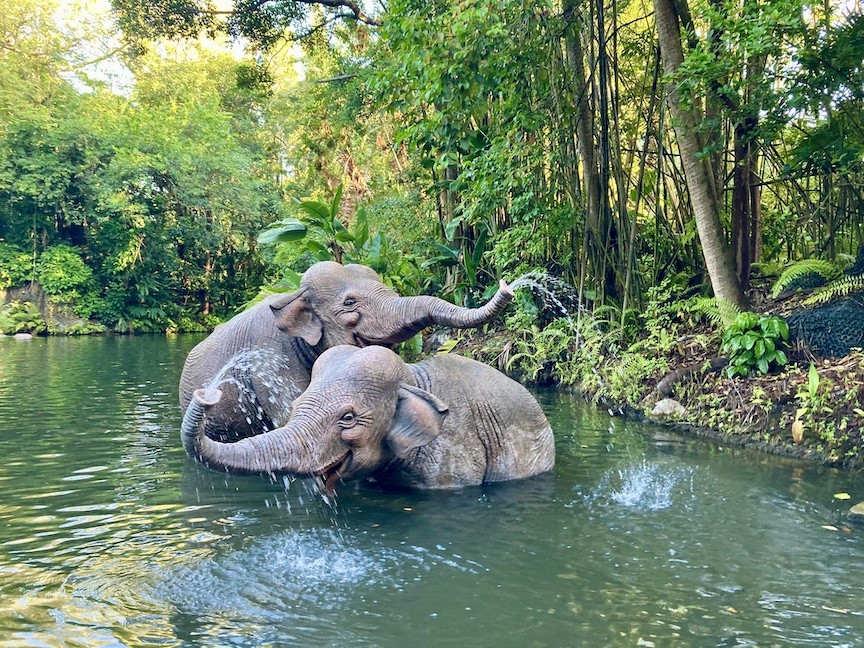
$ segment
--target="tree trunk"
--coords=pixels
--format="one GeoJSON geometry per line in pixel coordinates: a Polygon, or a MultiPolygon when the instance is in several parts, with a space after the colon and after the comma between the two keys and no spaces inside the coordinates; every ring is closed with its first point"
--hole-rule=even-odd
{"type": "Polygon", "coordinates": [[[595,129],[593,108],[589,100],[592,95],[592,89],[587,80],[584,61],[585,55],[576,0],[564,0],[563,9],[565,24],[565,44],[568,64],[572,71],[574,83],[574,92],[577,97],[577,119],[576,132],[578,149],[584,181],[586,232],[586,240],[583,244],[588,248],[590,260],[595,263],[598,270],[604,266],[603,260],[606,254],[603,235],[604,231],[601,209],[601,198],[600,179],[595,144],[595,129]]]}
{"type": "MultiPolygon", "coordinates": [[[[700,241],[707,269],[715,297],[733,303],[742,308],[746,308],[746,301],[736,275],[733,258],[724,237],[717,202],[712,197],[710,174],[699,157],[703,148],[696,129],[701,116],[696,108],[688,109],[682,106],[680,94],[675,85],[670,83],[667,93],[670,109],[675,119],[675,130],[700,241]]],[[[677,73],[684,59],[679,22],[672,0],[654,0],[658,37],[665,72],[670,75],[677,73]]]]}

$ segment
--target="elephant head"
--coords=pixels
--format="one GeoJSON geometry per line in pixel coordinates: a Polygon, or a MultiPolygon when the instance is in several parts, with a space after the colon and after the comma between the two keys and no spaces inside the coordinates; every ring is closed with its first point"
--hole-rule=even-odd
{"type": "MultiPolygon", "coordinates": [[[[288,423],[281,428],[231,444],[214,441],[193,429],[184,430],[184,443],[190,455],[212,468],[240,474],[287,473],[304,476],[319,475],[329,492],[337,481],[371,475],[394,459],[407,459],[412,450],[430,443],[440,434],[448,408],[437,396],[416,387],[411,370],[394,352],[380,346],[361,349],[349,346],[337,346],[325,352],[316,362],[309,387],[295,402],[288,423]]],[[[195,407],[205,408],[217,402],[219,397],[217,390],[201,390],[195,393],[195,407]]]]}
{"type": "Polygon", "coordinates": [[[433,296],[402,297],[382,283],[376,273],[368,267],[352,264],[343,266],[334,262],[321,262],[304,272],[298,291],[275,298],[270,305],[280,330],[303,340],[318,351],[342,344],[362,347],[372,345],[389,346],[408,339],[424,328],[434,324],[463,328],[479,326],[489,321],[504,309],[514,294],[502,280],[494,297],[481,308],[471,309],[459,307],[433,296]]]}

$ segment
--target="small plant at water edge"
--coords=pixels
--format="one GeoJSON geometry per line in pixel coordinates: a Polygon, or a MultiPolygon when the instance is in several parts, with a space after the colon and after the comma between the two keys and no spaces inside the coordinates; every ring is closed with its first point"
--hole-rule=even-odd
{"type": "Polygon", "coordinates": [[[787,324],[782,318],[774,316],[762,316],[749,312],[745,312],[738,315],[730,325],[723,331],[721,351],[729,355],[729,364],[726,369],[727,376],[747,376],[753,368],[761,374],[767,374],[770,370],[784,366],[788,360],[782,349],[789,337],[789,329],[787,324]]]}
{"type": "Polygon", "coordinates": [[[45,332],[47,327],[38,309],[33,303],[25,301],[13,301],[8,304],[0,306],[0,333],[8,335],[18,333],[24,333],[39,334],[45,332]]]}

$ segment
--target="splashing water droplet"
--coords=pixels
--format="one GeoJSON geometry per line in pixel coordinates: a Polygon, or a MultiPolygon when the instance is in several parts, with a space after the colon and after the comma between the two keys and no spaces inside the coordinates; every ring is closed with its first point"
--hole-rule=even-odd
{"type": "MultiPolygon", "coordinates": [[[[269,411],[271,418],[282,420],[287,418],[292,402],[301,391],[294,378],[289,360],[278,349],[265,347],[240,352],[232,357],[207,384],[206,388],[215,388],[225,385],[232,385],[236,390],[237,401],[233,407],[234,411],[240,413],[251,426],[253,417],[262,422],[269,411]],[[269,406],[267,411],[260,405],[258,392],[266,393],[266,400],[269,406]]],[[[264,393],[259,397],[264,398],[264,393]]]]}
{"type": "Polygon", "coordinates": [[[596,488],[586,498],[589,502],[608,498],[617,505],[640,510],[655,511],[669,508],[677,491],[688,490],[692,496],[694,472],[691,468],[675,468],[671,470],[660,464],[650,464],[643,460],[640,464],[615,471],[606,473],[596,488]]]}

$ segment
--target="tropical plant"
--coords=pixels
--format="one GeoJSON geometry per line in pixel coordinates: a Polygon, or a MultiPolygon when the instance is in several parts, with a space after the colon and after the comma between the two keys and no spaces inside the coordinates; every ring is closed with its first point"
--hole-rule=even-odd
{"type": "MultiPolygon", "coordinates": [[[[367,212],[363,206],[358,207],[354,216],[354,224],[350,228],[343,223],[340,214],[340,204],[343,193],[343,185],[339,184],[329,204],[314,200],[297,201],[298,217],[289,217],[273,223],[257,237],[260,244],[288,244],[295,245],[315,261],[333,260],[339,263],[357,263],[367,265],[376,271],[386,283],[406,294],[416,291],[417,265],[392,245],[384,232],[371,233],[367,212]]],[[[295,287],[299,282],[299,274],[289,268],[284,271],[282,287],[295,287]]]]}
{"type": "Polygon", "coordinates": [[[0,241],[0,290],[15,286],[22,285],[32,277],[33,269],[33,255],[28,253],[16,246],[0,241]]]}
{"type": "Polygon", "coordinates": [[[82,258],[81,250],[65,243],[47,248],[39,257],[36,266],[36,279],[47,294],[59,301],[65,303],[76,303],[94,288],[94,274],[91,268],[87,266],[82,258]]]}
{"type": "Polygon", "coordinates": [[[342,264],[345,251],[344,243],[355,242],[359,236],[364,242],[368,237],[368,227],[364,219],[355,234],[350,233],[340,219],[339,210],[344,186],[340,184],[329,204],[313,200],[298,201],[297,208],[301,213],[299,218],[291,217],[282,219],[271,224],[268,229],[258,235],[257,240],[259,244],[290,243],[299,242],[317,261],[332,260],[342,264]]]}
{"type": "Polygon", "coordinates": [[[847,296],[852,293],[864,291],[864,275],[848,275],[833,281],[827,285],[821,287],[814,290],[813,294],[803,301],[802,303],[807,306],[822,304],[837,298],[847,296]]]}
{"type": "Polygon", "coordinates": [[[30,333],[36,335],[46,331],[47,327],[38,308],[32,302],[15,300],[7,304],[0,306],[0,333],[8,335],[18,333],[30,333]]]}
{"type": "Polygon", "coordinates": [[[806,259],[794,263],[784,270],[771,289],[771,296],[775,299],[784,292],[800,287],[811,288],[821,285],[837,277],[840,273],[840,269],[832,262],[820,259],[806,259]]]}
{"type": "Polygon", "coordinates": [[[788,360],[786,354],[782,349],[789,337],[789,329],[787,324],[782,318],[774,316],[760,316],[751,312],[743,312],[723,331],[721,350],[729,355],[729,364],[726,368],[726,372],[729,377],[738,376],[747,376],[754,369],[761,374],[766,374],[772,369],[784,366],[788,360]]]}

